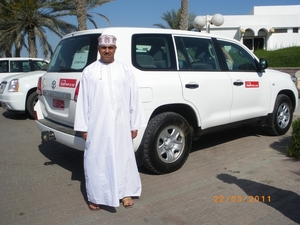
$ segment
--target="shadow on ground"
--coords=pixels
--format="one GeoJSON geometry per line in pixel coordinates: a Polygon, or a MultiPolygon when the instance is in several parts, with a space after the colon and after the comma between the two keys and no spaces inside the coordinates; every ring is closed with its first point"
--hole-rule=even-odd
{"type": "Polygon", "coordinates": [[[76,150],[66,146],[54,141],[49,141],[47,142],[43,142],[39,145],[39,149],[42,154],[49,160],[44,163],[45,166],[52,165],[58,165],[63,168],[67,170],[72,172],[72,176],[71,179],[74,180],[83,181],[84,179],[83,168],[83,151],[76,150]]]}
{"type": "Polygon", "coordinates": [[[284,137],[279,140],[279,141],[274,142],[269,146],[273,149],[284,155],[286,155],[286,149],[287,147],[290,143],[292,139],[292,137],[290,136],[286,137],[284,137]]]}
{"type": "Polygon", "coordinates": [[[32,120],[27,114],[28,113],[20,112],[14,112],[10,111],[6,111],[2,113],[3,116],[8,119],[17,120],[25,120],[29,119],[32,120]]]}
{"type": "MultiPolygon", "coordinates": [[[[47,142],[43,142],[39,147],[40,152],[50,161],[43,162],[45,166],[57,165],[71,172],[71,180],[76,180],[80,182],[80,190],[86,203],[88,203],[85,186],[84,170],[83,165],[83,158],[84,152],[63,145],[57,142],[53,141],[49,141],[47,142]]],[[[105,206],[101,206],[101,209],[112,213],[116,213],[116,209],[111,207],[105,206]]]]}
{"type": "Polygon", "coordinates": [[[226,143],[231,141],[249,136],[257,136],[266,135],[266,134],[261,127],[257,125],[253,125],[249,124],[250,125],[247,125],[230,129],[213,133],[204,135],[200,137],[197,141],[194,141],[193,146],[191,150],[191,152],[200,150],[208,148],[226,143]]]}
{"type": "Polygon", "coordinates": [[[300,224],[300,216],[299,212],[300,208],[300,197],[297,193],[290,191],[281,189],[268,185],[260,183],[245,179],[240,179],[234,176],[227,174],[220,174],[216,177],[221,180],[225,183],[232,185],[236,185],[242,189],[249,197],[246,201],[254,201],[254,202],[258,201],[268,205],[281,213],[286,217],[292,220],[298,224],[300,224]]]}

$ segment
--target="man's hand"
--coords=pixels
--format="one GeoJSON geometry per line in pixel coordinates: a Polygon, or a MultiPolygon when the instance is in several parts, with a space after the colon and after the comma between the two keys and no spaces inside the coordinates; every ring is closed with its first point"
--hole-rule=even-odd
{"type": "Polygon", "coordinates": [[[82,138],[86,141],[87,136],[87,132],[81,132],[81,134],[82,138]]]}
{"type": "Polygon", "coordinates": [[[131,130],[132,139],[134,139],[137,135],[138,131],[137,130],[133,130],[132,132],[131,130]]]}

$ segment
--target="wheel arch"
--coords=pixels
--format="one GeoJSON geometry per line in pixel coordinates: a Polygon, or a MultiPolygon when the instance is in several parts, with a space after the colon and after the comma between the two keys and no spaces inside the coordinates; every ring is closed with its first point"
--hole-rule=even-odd
{"type": "Polygon", "coordinates": [[[192,127],[193,131],[197,131],[199,122],[195,111],[192,107],[186,104],[183,104],[179,103],[177,104],[172,104],[162,105],[155,109],[151,115],[149,119],[149,121],[154,117],[159,114],[166,112],[173,112],[178,114],[185,118],[188,122],[191,127],[192,127]]]}
{"type": "Polygon", "coordinates": [[[292,103],[293,107],[293,111],[295,111],[296,105],[296,101],[299,101],[295,98],[297,97],[295,96],[293,91],[289,90],[281,90],[277,95],[277,96],[281,94],[283,94],[289,97],[292,103]]]}
{"type": "Polygon", "coordinates": [[[37,87],[33,87],[29,89],[26,95],[25,103],[25,107],[26,106],[28,98],[31,94],[37,90],[37,87]]]}

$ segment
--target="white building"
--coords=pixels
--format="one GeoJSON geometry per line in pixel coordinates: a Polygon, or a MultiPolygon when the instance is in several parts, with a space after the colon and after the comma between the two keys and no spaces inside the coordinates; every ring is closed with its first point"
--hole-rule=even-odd
{"type": "Polygon", "coordinates": [[[261,48],[268,50],[274,50],[287,47],[300,46],[300,35],[299,31],[300,25],[300,5],[287,5],[283,6],[255,6],[248,15],[242,15],[224,16],[224,23],[220,26],[210,25],[209,29],[211,33],[233,38],[238,40],[245,44],[249,49],[254,50],[261,48]]]}

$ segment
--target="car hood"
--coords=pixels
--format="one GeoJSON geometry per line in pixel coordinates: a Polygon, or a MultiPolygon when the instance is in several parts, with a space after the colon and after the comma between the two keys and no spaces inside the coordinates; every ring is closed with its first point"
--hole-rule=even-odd
{"type": "Polygon", "coordinates": [[[266,70],[271,72],[275,74],[284,74],[288,76],[292,76],[291,75],[285,72],[284,72],[274,69],[269,68],[267,69],[266,70]]]}
{"type": "Polygon", "coordinates": [[[13,79],[19,79],[23,77],[38,76],[38,75],[42,76],[45,73],[47,72],[43,70],[38,70],[40,71],[35,71],[23,73],[12,75],[6,77],[1,80],[4,81],[9,81],[13,79]]]}

